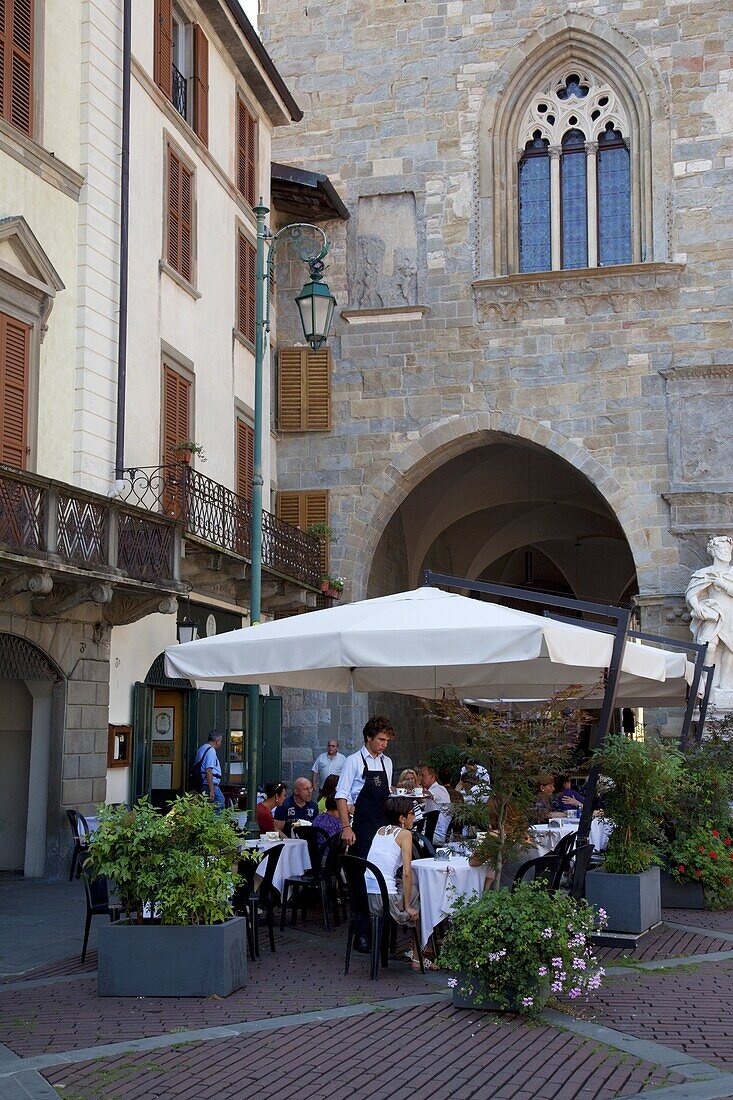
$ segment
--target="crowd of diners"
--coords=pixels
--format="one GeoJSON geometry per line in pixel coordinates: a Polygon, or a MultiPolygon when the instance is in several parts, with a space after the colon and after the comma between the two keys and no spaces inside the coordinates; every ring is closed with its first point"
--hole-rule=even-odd
{"type": "MultiPolygon", "coordinates": [[[[451,828],[451,803],[491,798],[489,772],[475,761],[466,762],[454,787],[450,767],[436,768],[428,764],[403,769],[395,779],[388,749],[395,732],[388,718],[378,715],[370,717],[363,730],[363,747],[346,757],[340,753],[337,740],[329,740],[326,751],[315,760],[310,776],[297,777],[290,792],[284,782],[268,782],[256,811],[256,822],[262,833],[289,835],[294,823],[306,821],[324,832],[323,843],[339,832],[349,853],[368,860],[379,868],[387,885],[391,916],[399,924],[411,924],[419,918],[419,896],[412,868],[413,842],[412,828],[429,812],[438,811],[433,840],[435,846],[444,844],[451,828]]],[[[575,816],[585,800],[567,776],[547,775],[538,777],[534,820],[539,824],[564,815],[575,816]]],[[[381,909],[381,900],[375,878],[366,875],[371,907],[381,909]]],[[[356,938],[356,949],[369,950],[366,927],[356,938]]]]}

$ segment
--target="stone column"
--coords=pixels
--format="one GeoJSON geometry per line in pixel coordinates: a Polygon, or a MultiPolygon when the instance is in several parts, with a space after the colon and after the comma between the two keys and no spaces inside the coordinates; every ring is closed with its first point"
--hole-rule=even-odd
{"type": "Polygon", "coordinates": [[[560,178],[560,159],[562,152],[561,146],[555,145],[549,148],[550,165],[551,211],[551,258],[552,270],[559,270],[561,266],[561,201],[560,178]]]}
{"type": "Polygon", "coordinates": [[[598,210],[597,187],[597,162],[598,142],[588,140],[585,144],[586,156],[587,207],[587,231],[588,267],[598,267],[598,210]]]}

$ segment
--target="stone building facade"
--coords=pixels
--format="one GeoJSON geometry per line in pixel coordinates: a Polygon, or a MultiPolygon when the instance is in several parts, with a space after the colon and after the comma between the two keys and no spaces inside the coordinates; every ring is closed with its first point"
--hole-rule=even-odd
{"type": "MultiPolygon", "coordinates": [[[[733,435],[730,427],[733,156],[733,25],[726,7],[699,0],[585,0],[575,3],[485,0],[336,0],[328,5],[262,0],[263,40],[306,112],[304,125],[278,131],[273,157],[329,175],[351,216],[325,226],[333,242],[326,275],[340,305],[333,343],[332,430],[283,434],[278,447],[279,489],[329,489],[333,571],[346,578],[346,598],[358,599],[417,584],[425,566],[615,601],[636,599],[643,628],[689,637],[682,596],[690,570],[704,563],[708,535],[731,530],[733,435]],[[583,260],[562,264],[572,227],[571,206],[547,210],[546,270],[523,261],[522,164],[533,138],[548,156],[551,187],[565,187],[565,135],[540,126],[541,115],[572,108],[573,80],[577,100],[594,94],[604,131],[583,132],[588,208],[587,245],[583,260]],[[608,135],[627,152],[626,244],[619,254],[604,246],[604,181],[594,166],[608,135]]],[[[290,714],[292,750],[344,723],[353,738],[368,701],[354,701],[349,722],[322,698],[318,724],[302,699],[290,714]]],[[[280,295],[297,282],[289,266],[277,271],[280,295]]],[[[297,339],[282,310],[279,346],[297,339]]],[[[420,743],[414,721],[409,753],[420,743]]]]}

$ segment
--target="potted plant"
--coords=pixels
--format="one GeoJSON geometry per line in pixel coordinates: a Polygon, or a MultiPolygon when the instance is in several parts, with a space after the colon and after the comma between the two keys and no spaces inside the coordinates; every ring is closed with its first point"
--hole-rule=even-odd
{"type": "Polygon", "coordinates": [[[333,599],[338,599],[342,595],[345,581],[341,578],[336,578],[329,576],[324,576],[321,581],[321,591],[327,596],[333,599]]]}
{"type": "Polygon", "coordinates": [[[661,741],[634,741],[621,734],[612,734],[594,754],[593,762],[610,782],[605,797],[605,814],[615,824],[609,840],[603,867],[592,870],[586,877],[586,899],[607,911],[609,931],[639,935],[661,921],[661,899],[659,863],[664,842],[662,827],[663,814],[680,781],[681,758],[678,752],[661,741]]]}
{"type": "Polygon", "coordinates": [[[731,738],[732,716],[709,722],[705,740],[683,753],[682,771],[675,798],[667,805],[664,821],[668,842],[665,865],[661,873],[661,892],[662,906],[686,908],[726,908],[733,904],[733,840],[733,831],[729,803],[733,790],[733,742],[731,738]]]}
{"type": "Polygon", "coordinates": [[[195,793],[175,799],[167,816],[160,815],[144,797],[131,809],[107,806],[100,808],[100,824],[90,843],[89,873],[113,879],[124,911],[123,919],[99,929],[98,993],[103,996],[226,996],[245,983],[247,970],[245,918],[233,916],[231,898],[240,880],[233,870],[239,857],[239,838],[227,814],[218,815],[209,801],[195,793]]]}
{"type": "Polygon", "coordinates": [[[176,444],[173,449],[174,453],[179,456],[180,460],[187,464],[189,464],[193,455],[196,455],[202,462],[206,462],[205,450],[203,446],[190,439],[186,439],[176,444]]]}
{"type": "Polygon", "coordinates": [[[532,711],[516,711],[506,707],[472,708],[455,699],[438,702],[432,706],[439,719],[463,742],[465,754],[484,768],[490,777],[489,783],[479,778],[474,789],[473,801],[453,804],[452,810],[456,820],[486,833],[485,838],[475,850],[476,857],[492,864],[496,872],[491,887],[499,890],[503,869],[510,861],[521,857],[528,830],[533,821],[536,798],[536,781],[543,772],[557,773],[564,770],[570,759],[581,729],[588,717],[577,705],[577,688],[570,687],[532,711]]]}
{"type": "Polygon", "coordinates": [[[306,528],[305,533],[323,543],[331,543],[335,541],[335,537],[332,529],[328,524],[319,522],[310,524],[306,528]]]}
{"type": "Polygon", "coordinates": [[[518,1012],[524,1015],[535,1015],[543,1009],[550,997],[564,994],[574,999],[600,988],[603,972],[590,948],[590,939],[599,923],[604,923],[584,901],[576,902],[567,895],[549,892],[537,883],[523,883],[514,891],[484,891],[478,898],[459,898],[451,915],[451,923],[440,954],[440,967],[457,972],[447,982],[453,989],[453,1004],[457,1007],[518,1012]]]}

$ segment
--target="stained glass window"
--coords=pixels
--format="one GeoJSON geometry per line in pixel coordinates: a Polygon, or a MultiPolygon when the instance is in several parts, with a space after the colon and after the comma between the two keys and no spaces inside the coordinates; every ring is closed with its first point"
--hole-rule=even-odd
{"type": "Polygon", "coordinates": [[[580,130],[575,129],[567,132],[562,139],[561,182],[562,268],[575,268],[586,267],[588,262],[587,192],[586,169],[585,136],[580,130]]]}
{"type": "Polygon", "coordinates": [[[551,270],[551,256],[550,162],[548,151],[549,142],[536,134],[528,144],[519,165],[519,221],[520,271],[527,272],[551,270]]]}
{"type": "Polygon", "coordinates": [[[598,182],[598,222],[599,264],[606,265],[630,263],[632,259],[630,162],[629,151],[620,133],[610,123],[599,138],[597,178],[598,182]]]}

